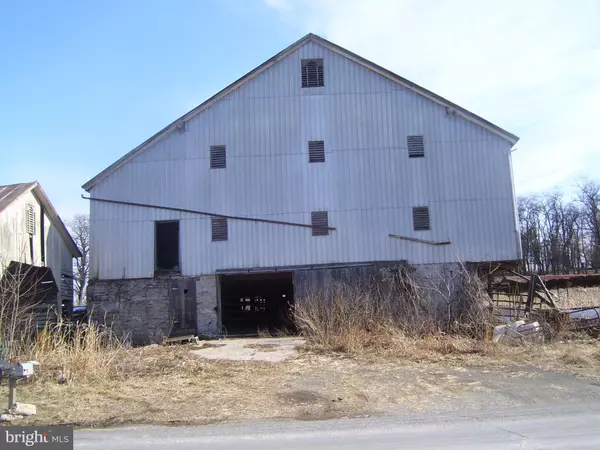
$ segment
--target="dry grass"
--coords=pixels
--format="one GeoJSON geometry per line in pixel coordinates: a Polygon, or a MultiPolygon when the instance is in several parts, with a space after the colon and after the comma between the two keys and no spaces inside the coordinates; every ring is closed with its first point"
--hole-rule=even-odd
{"type": "Polygon", "coordinates": [[[591,307],[600,305],[600,287],[596,286],[591,287],[571,287],[568,289],[553,290],[552,293],[556,295],[556,302],[557,307],[566,309],[584,307],[591,307]]]}
{"type": "Polygon", "coordinates": [[[38,333],[30,340],[22,340],[21,345],[21,359],[36,360],[46,368],[45,375],[54,378],[62,376],[66,382],[95,382],[109,378],[119,366],[118,361],[122,360],[127,351],[127,342],[118,338],[107,328],[93,323],[76,326],[72,324],[61,323],[49,327],[38,333]]]}
{"type": "MultiPolygon", "coordinates": [[[[105,426],[129,423],[160,424],[202,424],[214,422],[274,418],[318,419],[388,411],[399,406],[411,410],[440,405],[451,407],[453,401],[469,394],[472,378],[460,379],[456,375],[467,368],[498,368],[524,365],[596,378],[600,377],[600,344],[594,340],[540,345],[505,346],[463,337],[442,336],[410,337],[396,335],[390,336],[389,346],[350,354],[334,353],[327,349],[313,345],[303,351],[297,359],[278,364],[207,360],[190,354],[191,345],[154,346],[108,350],[106,363],[97,374],[71,370],[68,384],[57,384],[56,375],[64,370],[67,358],[58,353],[56,361],[47,353],[33,381],[18,388],[19,400],[37,404],[38,416],[25,419],[20,424],[73,424],[79,426],[105,426]]],[[[0,402],[6,402],[6,385],[0,387],[0,402]]],[[[513,389],[521,389],[516,380],[513,389]]]]}
{"type": "Polygon", "coordinates": [[[465,271],[452,275],[439,274],[435,279],[419,282],[403,268],[392,270],[381,279],[376,279],[367,284],[357,285],[340,282],[329,285],[327,289],[319,291],[298,300],[294,307],[294,318],[300,331],[314,347],[340,352],[357,353],[366,351],[379,353],[398,348],[405,337],[434,339],[446,333],[480,339],[489,327],[491,315],[487,305],[489,299],[480,281],[465,271]]]}
{"type": "Polygon", "coordinates": [[[527,364],[546,369],[562,371],[596,378],[600,372],[600,343],[583,335],[568,335],[562,330],[566,327],[553,317],[537,318],[543,322],[553,342],[542,345],[526,344],[512,346],[492,343],[484,338],[490,335],[492,326],[487,294],[479,280],[464,271],[450,278],[440,277],[428,288],[417,282],[407,273],[400,274],[401,278],[388,278],[368,286],[355,286],[347,284],[333,284],[327,291],[303,299],[296,304],[294,312],[299,329],[307,340],[306,351],[322,354],[336,353],[378,361],[387,361],[443,364],[449,366],[495,367],[527,364]],[[441,314],[437,307],[440,299],[445,301],[445,311],[441,314]],[[431,292],[437,295],[436,300],[431,296],[431,292]]]}
{"type": "MultiPolygon", "coordinates": [[[[221,421],[278,418],[316,419],[386,411],[400,406],[411,410],[448,403],[470,391],[471,381],[460,380],[455,374],[465,369],[526,365],[594,378],[600,377],[600,343],[596,340],[581,340],[540,345],[509,346],[493,344],[477,337],[483,333],[473,322],[482,312],[477,305],[465,305],[465,297],[448,296],[451,316],[435,315],[427,296],[418,294],[415,287],[380,284],[367,291],[342,286],[323,301],[310,303],[311,309],[296,309],[298,323],[309,342],[299,358],[279,364],[205,360],[189,352],[197,346],[180,345],[131,348],[103,327],[88,325],[71,329],[62,324],[16,344],[21,360],[35,359],[41,363],[33,380],[18,389],[19,400],[37,404],[38,416],[24,419],[20,424],[72,424],[82,426],[104,426],[126,423],[162,424],[199,424],[221,421]],[[67,383],[59,384],[56,378],[62,375],[67,383]]],[[[265,343],[251,346],[262,351],[274,350],[273,344],[265,343]]],[[[468,298],[477,298],[478,286],[467,287],[468,298]]],[[[6,386],[0,388],[0,402],[6,402],[6,386]]],[[[205,347],[221,345],[206,342],[205,347]]],[[[457,285],[466,288],[463,280],[457,285]]]]}

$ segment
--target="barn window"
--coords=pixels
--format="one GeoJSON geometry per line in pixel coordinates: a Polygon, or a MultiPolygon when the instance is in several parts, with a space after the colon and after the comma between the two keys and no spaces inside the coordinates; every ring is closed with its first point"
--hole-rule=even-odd
{"type": "Polygon", "coordinates": [[[228,241],[228,227],[227,218],[221,217],[212,217],[211,220],[212,237],[212,241],[228,241]]]}
{"type": "Polygon", "coordinates": [[[210,169],[217,169],[226,168],[226,149],[225,145],[210,146],[210,169]]]}
{"type": "Polygon", "coordinates": [[[302,87],[320,87],[324,85],[323,59],[304,59],[301,61],[302,75],[302,87]]]}
{"type": "Polygon", "coordinates": [[[309,163],[325,163],[325,154],[324,141],[308,141],[309,159],[309,163]]]}
{"type": "Polygon", "coordinates": [[[329,228],[328,219],[328,211],[315,211],[311,213],[312,236],[322,236],[329,234],[328,226],[329,228]]]}
{"type": "Polygon", "coordinates": [[[412,213],[413,215],[413,227],[415,231],[421,231],[430,229],[430,225],[429,208],[426,206],[421,206],[419,207],[413,207],[412,213]]]}
{"type": "Polygon", "coordinates": [[[407,144],[409,157],[413,158],[414,157],[424,157],[424,139],[422,135],[414,135],[412,136],[407,136],[407,144]]]}
{"type": "Polygon", "coordinates": [[[26,232],[31,235],[34,235],[36,230],[36,222],[34,206],[31,204],[26,204],[25,216],[26,226],[26,232]]]}
{"type": "Polygon", "coordinates": [[[160,221],[155,223],[155,247],[156,269],[166,271],[179,271],[179,221],[160,221]]]}

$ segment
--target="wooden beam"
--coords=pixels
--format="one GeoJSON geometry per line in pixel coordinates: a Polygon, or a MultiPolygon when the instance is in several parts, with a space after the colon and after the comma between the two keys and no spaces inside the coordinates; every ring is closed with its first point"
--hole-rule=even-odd
{"type": "Polygon", "coordinates": [[[391,234],[389,234],[389,237],[413,242],[436,246],[449,245],[451,244],[451,241],[434,241],[426,240],[410,237],[391,234]]]}

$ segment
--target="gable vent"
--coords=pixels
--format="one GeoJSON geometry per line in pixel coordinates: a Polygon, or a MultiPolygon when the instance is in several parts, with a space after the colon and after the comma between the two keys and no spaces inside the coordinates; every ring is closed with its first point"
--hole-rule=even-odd
{"type": "Polygon", "coordinates": [[[228,227],[227,218],[219,217],[211,217],[212,241],[228,241],[228,227]]]}
{"type": "Polygon", "coordinates": [[[328,211],[315,211],[311,213],[311,226],[319,228],[312,228],[312,236],[319,236],[328,235],[329,233],[328,226],[329,228],[328,219],[328,211]]]}
{"type": "Polygon", "coordinates": [[[309,157],[309,163],[325,163],[325,154],[324,141],[308,141],[309,157]]]}
{"type": "Polygon", "coordinates": [[[409,157],[424,157],[424,139],[422,135],[416,136],[407,136],[407,141],[408,151],[409,157]]]}
{"type": "Polygon", "coordinates": [[[226,168],[226,149],[225,145],[219,145],[215,146],[210,146],[210,168],[215,169],[226,168]]]}
{"type": "Polygon", "coordinates": [[[26,228],[26,232],[31,235],[34,235],[36,230],[36,226],[35,213],[34,207],[32,204],[28,204],[27,203],[25,212],[26,228]]]}
{"type": "Polygon", "coordinates": [[[413,227],[415,231],[429,230],[430,228],[429,208],[426,206],[419,207],[414,207],[412,211],[413,217],[413,227]]]}
{"type": "Polygon", "coordinates": [[[177,125],[176,130],[181,134],[186,132],[187,130],[187,122],[182,122],[177,125]]]}
{"type": "Polygon", "coordinates": [[[324,85],[323,59],[305,59],[301,61],[302,73],[302,87],[320,87],[324,85]]]}

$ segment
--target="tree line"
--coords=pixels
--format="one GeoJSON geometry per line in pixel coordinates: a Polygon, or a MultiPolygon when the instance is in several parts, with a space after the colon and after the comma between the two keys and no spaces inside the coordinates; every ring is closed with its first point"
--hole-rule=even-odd
{"type": "Polygon", "coordinates": [[[545,274],[583,273],[600,269],[600,183],[593,181],[586,181],[578,184],[575,199],[567,200],[562,193],[558,192],[539,196],[535,195],[518,198],[517,208],[522,250],[521,271],[545,274]]]}

